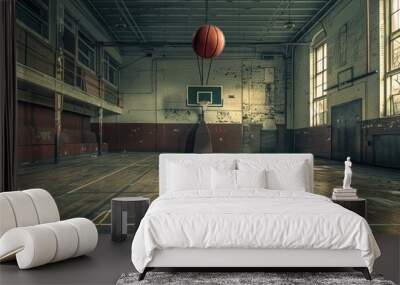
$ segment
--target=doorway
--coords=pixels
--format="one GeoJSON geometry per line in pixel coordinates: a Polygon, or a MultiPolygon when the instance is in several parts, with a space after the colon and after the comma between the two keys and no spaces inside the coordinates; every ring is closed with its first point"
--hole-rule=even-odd
{"type": "Polygon", "coordinates": [[[344,160],[347,156],[351,157],[352,161],[360,162],[361,158],[361,129],[362,107],[362,100],[358,98],[358,100],[332,107],[331,112],[331,116],[332,128],[331,132],[332,146],[332,159],[337,160],[344,160]]]}

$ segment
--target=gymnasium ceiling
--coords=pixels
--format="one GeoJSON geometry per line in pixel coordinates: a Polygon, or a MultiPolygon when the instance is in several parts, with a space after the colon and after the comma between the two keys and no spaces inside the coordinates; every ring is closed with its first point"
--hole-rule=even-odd
{"type": "MultiPolygon", "coordinates": [[[[171,45],[189,45],[193,34],[197,27],[205,22],[205,0],[82,0],[104,25],[117,42],[125,42],[130,45],[156,46],[171,45]]],[[[224,33],[227,44],[238,44],[287,43],[297,41],[300,35],[310,27],[327,9],[334,4],[335,0],[208,0],[208,22],[220,27],[224,33]]]]}

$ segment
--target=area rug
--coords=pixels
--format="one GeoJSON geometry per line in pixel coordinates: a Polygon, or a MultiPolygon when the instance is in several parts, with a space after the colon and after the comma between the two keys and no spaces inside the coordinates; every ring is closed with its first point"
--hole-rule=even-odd
{"type": "Polygon", "coordinates": [[[300,284],[349,285],[367,284],[370,285],[396,285],[392,281],[384,280],[382,276],[373,275],[373,281],[366,280],[360,272],[320,272],[316,273],[308,272],[148,272],[144,280],[138,282],[138,273],[132,273],[122,274],[115,285],[139,285],[154,284],[161,285],[165,284],[176,285],[194,284],[231,285],[263,284],[270,285],[296,285],[300,284]]]}

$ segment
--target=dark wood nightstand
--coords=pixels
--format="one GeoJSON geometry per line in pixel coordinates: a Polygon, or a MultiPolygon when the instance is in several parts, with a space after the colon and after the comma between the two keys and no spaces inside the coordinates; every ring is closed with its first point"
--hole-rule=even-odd
{"type": "Polygon", "coordinates": [[[113,241],[122,241],[126,239],[128,234],[128,226],[133,226],[134,229],[132,234],[136,234],[135,233],[150,204],[150,199],[143,197],[118,197],[112,199],[111,204],[111,235],[113,241]],[[128,219],[131,221],[128,224],[128,219]],[[128,211],[130,214],[128,218],[128,215],[128,211]]]}
{"type": "Polygon", "coordinates": [[[358,198],[357,199],[347,200],[340,200],[332,199],[333,202],[338,204],[345,208],[354,212],[366,219],[367,219],[367,203],[366,199],[358,198]]]}

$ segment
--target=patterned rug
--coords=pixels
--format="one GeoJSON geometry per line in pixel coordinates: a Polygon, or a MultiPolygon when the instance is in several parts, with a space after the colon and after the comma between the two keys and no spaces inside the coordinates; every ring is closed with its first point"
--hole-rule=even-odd
{"type": "Polygon", "coordinates": [[[301,284],[334,285],[356,285],[360,284],[377,285],[396,285],[391,281],[385,280],[380,276],[373,275],[373,281],[366,280],[360,272],[319,272],[315,273],[309,272],[148,272],[144,280],[138,282],[138,273],[134,273],[122,274],[115,285],[137,285],[155,284],[159,285],[168,284],[174,285],[199,284],[226,285],[266,284],[269,285],[296,285],[301,284]]]}

